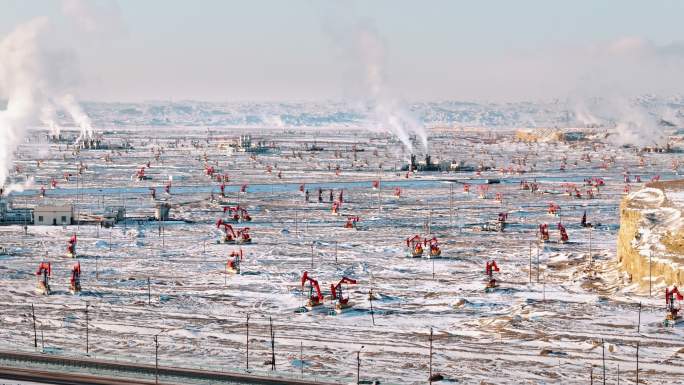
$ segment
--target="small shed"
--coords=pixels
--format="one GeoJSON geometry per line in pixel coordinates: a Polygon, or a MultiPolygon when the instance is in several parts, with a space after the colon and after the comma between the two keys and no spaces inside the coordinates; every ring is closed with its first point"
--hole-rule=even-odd
{"type": "Polygon", "coordinates": [[[34,225],[69,225],[73,223],[73,205],[45,205],[43,206],[37,206],[34,210],[34,225]]]}

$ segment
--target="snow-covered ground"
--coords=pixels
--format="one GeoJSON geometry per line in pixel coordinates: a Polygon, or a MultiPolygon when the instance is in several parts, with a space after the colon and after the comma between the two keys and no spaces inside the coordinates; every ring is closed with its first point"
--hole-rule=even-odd
{"type": "Polygon", "coordinates": [[[433,160],[463,160],[469,165],[495,167],[482,172],[408,174],[397,169],[409,159],[401,144],[384,134],[340,129],[301,129],[255,130],[148,126],[115,128],[102,134],[106,142],[130,141],[133,151],[82,150],[78,154],[64,144],[45,144],[38,132],[19,149],[14,182],[33,175],[35,186],[11,195],[14,205],[72,202],[79,213],[99,213],[109,206],[125,206],[128,220],[109,230],[92,224],[57,227],[30,226],[26,235],[21,226],[0,227],[0,242],[9,252],[0,257],[0,334],[1,348],[34,349],[30,304],[35,304],[39,345],[52,352],[77,353],[85,351],[85,306],[89,304],[89,347],[94,356],[154,362],[154,335],[158,335],[163,364],[236,370],[245,369],[247,314],[249,318],[250,368],[270,369],[270,316],[273,320],[277,369],[294,374],[355,380],[359,349],[362,378],[378,379],[384,383],[425,383],[428,377],[430,328],[434,331],[432,367],[450,382],[473,384],[588,384],[592,365],[595,382],[602,378],[603,340],[608,383],[616,383],[619,369],[621,383],[634,383],[638,343],[640,379],[652,384],[676,384],[684,382],[684,328],[663,328],[664,307],[663,286],[656,284],[653,294],[629,282],[615,263],[618,205],[624,191],[623,172],[648,180],[656,174],[667,180],[678,177],[671,165],[677,154],[643,153],[643,166],[635,150],[596,143],[513,143],[509,131],[489,132],[446,130],[430,138],[433,160]],[[242,274],[224,274],[228,255],[240,246],[215,243],[222,233],[215,225],[223,206],[239,204],[248,210],[254,221],[236,227],[250,226],[253,243],[243,246],[242,274]],[[332,300],[310,312],[297,312],[306,300],[299,280],[305,270],[318,281],[327,297],[332,284],[347,276],[359,282],[345,288],[355,306],[341,315],[330,315],[332,300]],[[255,156],[219,150],[216,145],[246,132],[280,147],[278,152],[255,156]],[[405,238],[428,232],[440,241],[443,259],[407,259],[405,238]],[[73,260],[65,257],[66,241],[77,232],[83,291],[80,295],[69,295],[68,282],[73,260]],[[35,271],[42,260],[52,262],[52,296],[35,295],[35,271]],[[171,203],[172,222],[144,221],[154,213],[149,187],[156,187],[157,198],[171,203]],[[75,170],[80,161],[88,167],[81,177],[63,181],[38,199],[38,187],[75,170]],[[204,174],[205,161],[230,176],[225,198],[220,197],[219,184],[204,174]],[[497,260],[499,289],[485,293],[485,262],[497,260]],[[496,221],[499,212],[509,213],[505,232],[480,231],[483,224],[496,221]],[[328,190],[345,191],[340,216],[332,215],[328,190]],[[584,178],[601,177],[607,184],[588,200],[584,178]],[[549,223],[551,242],[537,243],[537,230],[540,223],[549,223]],[[133,173],[150,160],[149,181],[132,181],[133,173]],[[495,177],[502,183],[489,185],[486,199],[478,198],[478,186],[495,177]],[[347,214],[361,217],[358,230],[343,228],[347,214]],[[570,241],[561,245],[556,225],[561,220],[568,230],[570,241]],[[540,183],[540,193],[520,189],[521,179],[540,183]],[[567,182],[578,186],[583,198],[566,195],[567,182]],[[550,201],[561,206],[560,217],[546,214],[550,201]],[[583,212],[595,226],[592,230],[579,226],[583,212]],[[301,184],[311,192],[309,204],[299,190],[301,184]],[[322,146],[324,151],[306,151],[305,144],[322,146]],[[323,203],[317,203],[317,187],[323,187],[323,203]],[[639,302],[642,306],[641,325],[637,331],[639,302]],[[463,182],[472,184],[470,193],[463,193],[463,182]],[[372,189],[373,180],[380,180],[380,189],[372,189]],[[171,179],[171,195],[163,190],[171,179]]]}

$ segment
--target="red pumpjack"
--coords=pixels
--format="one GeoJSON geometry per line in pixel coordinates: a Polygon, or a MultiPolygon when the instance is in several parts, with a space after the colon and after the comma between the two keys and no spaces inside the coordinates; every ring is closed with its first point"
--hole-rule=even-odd
{"type": "Polygon", "coordinates": [[[439,246],[438,241],[436,237],[431,238],[433,239],[425,239],[423,243],[424,243],[425,246],[429,246],[429,257],[434,258],[440,257],[441,255],[441,249],[439,246]]]}
{"type": "Polygon", "coordinates": [[[244,227],[246,228],[238,229],[237,234],[237,238],[238,236],[237,242],[243,244],[252,242],[252,239],[249,233],[250,228],[248,227],[244,227]]]}
{"type": "Polygon", "coordinates": [[[539,235],[540,239],[542,242],[546,242],[549,241],[550,238],[548,228],[548,224],[540,224],[539,227],[539,235]]]}
{"type": "Polygon", "coordinates": [[[67,249],[67,257],[71,258],[75,258],[76,256],[76,250],[77,238],[76,234],[73,234],[69,240],[68,242],[67,249]]]}
{"type": "Polygon", "coordinates": [[[508,215],[508,213],[504,212],[500,212],[498,215],[497,223],[496,227],[497,231],[502,232],[503,232],[506,226],[507,219],[508,215]]]}
{"type": "Polygon", "coordinates": [[[409,251],[411,257],[417,258],[422,256],[424,251],[423,246],[423,241],[420,235],[414,235],[414,236],[406,239],[406,245],[409,251]]]}
{"type": "Polygon", "coordinates": [[[80,279],[81,271],[80,262],[76,262],[72,268],[71,272],[70,285],[70,289],[69,289],[72,294],[76,294],[81,292],[81,288],[80,279]]]}
{"type": "Polygon", "coordinates": [[[560,206],[552,202],[550,202],[548,208],[548,214],[558,216],[560,213],[560,206]]]}
{"type": "Polygon", "coordinates": [[[360,220],[360,217],[358,216],[349,216],[348,218],[347,216],[347,221],[344,226],[344,228],[351,229],[355,229],[357,228],[357,224],[360,220]]]}
{"type": "Polygon", "coordinates": [[[678,314],[681,309],[681,305],[677,306],[674,301],[680,301],[684,300],[684,295],[681,294],[675,285],[671,290],[667,288],[666,289],[665,297],[666,301],[666,312],[665,326],[670,325],[674,326],[679,318],[682,318],[678,314]]]}
{"type": "Polygon", "coordinates": [[[241,222],[251,221],[252,219],[247,210],[243,208],[238,205],[234,207],[226,206],[223,209],[224,213],[229,212],[233,221],[236,222],[243,221],[241,222]]]}
{"type": "Polygon", "coordinates": [[[498,285],[497,280],[493,277],[493,273],[495,272],[499,272],[500,270],[496,262],[497,261],[491,260],[493,261],[487,261],[486,264],[486,274],[488,278],[488,280],[485,289],[487,290],[491,290],[497,287],[498,287],[498,285]]]}
{"type": "Polygon", "coordinates": [[[216,171],[214,167],[207,164],[205,164],[205,168],[204,171],[205,175],[212,177],[213,175],[216,171]]]}
{"type": "Polygon", "coordinates": [[[39,277],[36,287],[36,293],[43,295],[50,295],[51,293],[49,284],[49,280],[51,276],[51,264],[48,262],[41,262],[38,269],[35,274],[39,277]]]}
{"type": "Polygon", "coordinates": [[[557,226],[559,230],[560,234],[560,238],[559,242],[561,243],[565,243],[569,241],[569,238],[566,230],[564,226],[559,222],[557,226]]]}
{"type": "Polygon", "coordinates": [[[143,166],[134,174],[134,178],[138,181],[141,181],[145,179],[145,167],[143,166]]]}
{"type": "Polygon", "coordinates": [[[218,243],[235,243],[236,241],[237,236],[233,228],[230,224],[226,223],[221,219],[219,219],[216,223],[216,227],[219,228],[223,227],[224,235],[221,240],[220,239],[218,243]]]}
{"type": "Polygon", "coordinates": [[[232,259],[227,262],[226,269],[227,273],[233,273],[240,274],[240,265],[243,258],[243,251],[241,247],[238,251],[232,251],[230,255],[232,259]]]}
{"type": "Polygon", "coordinates": [[[345,277],[341,277],[343,278],[335,285],[331,283],[331,289],[332,299],[336,301],[335,309],[338,314],[344,311],[344,309],[350,308],[352,305],[349,301],[349,297],[344,297],[342,290],[342,284],[356,284],[357,282],[356,280],[345,277]]]}
{"type": "Polygon", "coordinates": [[[307,301],[305,307],[310,310],[317,306],[322,305],[324,298],[322,294],[317,280],[314,279],[309,276],[307,271],[305,271],[301,279],[301,284],[302,290],[306,283],[309,282],[309,292],[307,301]]]}

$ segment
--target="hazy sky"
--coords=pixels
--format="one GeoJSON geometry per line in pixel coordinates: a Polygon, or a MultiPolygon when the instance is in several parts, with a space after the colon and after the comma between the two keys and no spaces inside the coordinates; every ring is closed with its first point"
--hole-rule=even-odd
{"type": "Polygon", "coordinates": [[[523,100],[609,93],[680,92],[684,85],[681,73],[684,54],[684,1],[628,1],[624,0],[520,1],[414,1],[214,0],[140,0],[102,1],[0,0],[0,40],[20,24],[44,15],[55,25],[55,46],[65,47],[73,54],[81,81],[75,91],[82,100],[133,101],[149,99],[254,100],[312,100],[334,98],[362,98],[369,95],[368,76],[382,76],[382,86],[398,97],[410,100],[443,99],[474,100],[523,100]],[[370,34],[372,43],[359,49],[359,39],[370,34]]]}

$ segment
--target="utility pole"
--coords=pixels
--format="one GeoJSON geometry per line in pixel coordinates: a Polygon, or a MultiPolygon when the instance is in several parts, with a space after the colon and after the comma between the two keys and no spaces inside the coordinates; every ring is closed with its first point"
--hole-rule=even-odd
{"type": "Polygon", "coordinates": [[[246,321],[246,370],[249,371],[249,322],[250,316],[251,315],[247,314],[246,321]]]}
{"type": "Polygon", "coordinates": [[[269,318],[270,324],[271,344],[272,351],[271,358],[271,367],[272,371],[276,371],[275,352],[275,337],[273,329],[272,317],[270,315],[269,318]]]}
{"type": "Polygon", "coordinates": [[[158,370],[158,346],[159,348],[158,341],[158,335],[156,335],[154,336],[155,348],[155,384],[158,384],[159,371],[158,370]]]}
{"type": "Polygon", "coordinates": [[[335,241],[335,262],[337,265],[338,261],[338,241],[335,241]]]}
{"type": "Polygon", "coordinates": [[[89,353],[89,314],[88,310],[89,304],[90,303],[86,302],[85,312],[86,322],[86,355],[90,354],[89,353]]]}
{"type": "Polygon", "coordinates": [[[152,305],[151,304],[151,286],[150,279],[149,275],[147,279],[148,295],[148,306],[152,305]]]}
{"type": "Polygon", "coordinates": [[[360,346],[362,347],[357,351],[357,385],[361,384],[360,383],[360,353],[362,348],[363,350],[364,346],[360,346]]]}
{"type": "Polygon", "coordinates": [[[603,338],[602,339],[601,341],[602,345],[602,355],[603,373],[603,385],[607,384],[606,383],[606,375],[605,356],[605,346],[603,338]]]}
{"type": "Polygon", "coordinates": [[[161,217],[161,224],[162,242],[162,250],[166,249],[165,248],[165,232],[164,219],[164,215],[163,211],[164,209],[162,205],[160,209],[161,217]]]}
{"type": "Polygon", "coordinates": [[[590,270],[593,266],[593,262],[592,247],[592,227],[589,227],[589,260],[590,270]]]}
{"type": "Polygon", "coordinates": [[[373,295],[372,290],[373,289],[369,290],[369,299],[371,311],[372,322],[373,326],[375,326],[374,317],[374,313],[372,301],[373,301],[373,295]]]}
{"type": "Polygon", "coordinates": [[[34,348],[38,349],[37,348],[37,335],[36,320],[35,313],[34,304],[31,304],[32,314],[33,323],[34,335],[34,348]]]}
{"type": "Polygon", "coordinates": [[[430,344],[429,361],[429,384],[432,384],[432,361],[433,341],[433,330],[431,326],[430,331],[430,336],[429,340],[430,344]]]}
{"type": "Polygon", "coordinates": [[[432,278],[434,281],[435,277],[435,260],[434,258],[430,258],[432,259],[432,278]]]}
{"type": "Polygon", "coordinates": [[[639,384],[639,343],[637,340],[636,351],[636,384],[639,384]]]}

